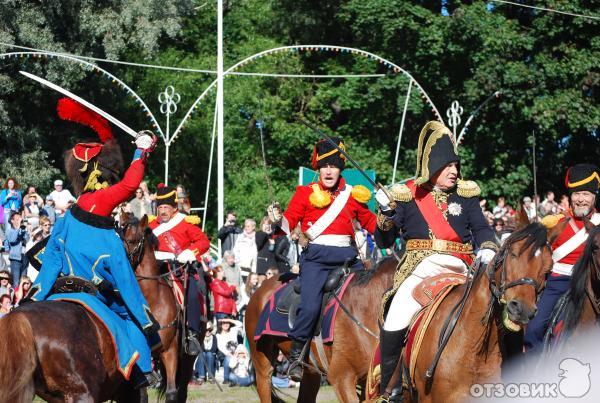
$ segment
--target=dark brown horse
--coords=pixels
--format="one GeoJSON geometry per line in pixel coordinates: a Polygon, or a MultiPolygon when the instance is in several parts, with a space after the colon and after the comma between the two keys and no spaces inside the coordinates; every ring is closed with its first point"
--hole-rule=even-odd
{"type": "MultiPolygon", "coordinates": [[[[324,347],[329,366],[327,373],[327,379],[334,388],[339,400],[345,402],[359,402],[355,387],[360,384],[364,395],[370,361],[378,340],[373,336],[353,322],[347,314],[341,312],[336,317],[334,328],[334,341],[324,347]]],[[[273,365],[279,350],[288,355],[291,343],[287,338],[271,336],[263,336],[255,343],[254,336],[256,325],[261,312],[271,295],[282,284],[276,277],[263,282],[261,286],[251,298],[248,305],[245,319],[246,335],[250,345],[251,356],[255,371],[258,392],[261,402],[279,401],[272,387],[271,380],[273,365]]],[[[344,293],[342,302],[354,317],[375,334],[379,334],[378,318],[383,293],[392,286],[394,274],[398,263],[396,259],[391,258],[383,261],[376,269],[363,272],[355,276],[344,293]]],[[[297,401],[304,402],[315,401],[320,386],[321,374],[309,367],[305,367],[297,401]]],[[[311,346],[314,356],[318,357],[314,341],[311,346]]],[[[319,360],[319,371],[325,372],[323,364],[319,360]]]]}
{"type": "MultiPolygon", "coordinates": [[[[133,389],[118,370],[115,348],[107,329],[96,317],[77,304],[59,301],[45,301],[22,305],[0,320],[3,336],[0,341],[0,402],[31,401],[35,394],[50,402],[74,401],[102,401],[112,399],[125,402],[138,401],[145,397],[145,393],[133,389]]],[[[162,285],[155,260],[151,233],[144,218],[139,224],[129,225],[126,229],[126,249],[134,267],[138,265],[139,275],[151,277],[150,279],[140,279],[141,288],[156,318],[164,328],[160,332],[163,348],[160,353],[167,379],[167,400],[185,402],[187,394],[187,385],[192,373],[193,357],[178,354],[178,339],[176,326],[171,326],[177,315],[177,310],[172,292],[162,285]],[[174,382],[177,370],[177,389],[174,382]]]]}
{"type": "Polygon", "coordinates": [[[168,273],[161,272],[154,253],[156,239],[148,225],[147,215],[138,221],[131,214],[122,213],[120,218],[126,250],[130,261],[135,270],[139,285],[150,306],[152,313],[161,325],[160,336],[162,347],[159,351],[155,352],[160,357],[161,371],[166,379],[166,384],[163,384],[165,395],[167,402],[185,402],[187,398],[187,386],[193,375],[193,365],[196,357],[187,355],[181,347],[182,341],[181,313],[178,309],[176,300],[168,279],[168,273]]]}
{"type": "Polygon", "coordinates": [[[552,253],[549,246],[559,231],[548,231],[540,224],[531,224],[512,234],[506,241],[494,260],[487,268],[482,265],[471,281],[452,290],[439,306],[426,330],[416,361],[413,377],[415,390],[411,396],[407,395],[411,400],[439,402],[461,402],[469,399],[470,387],[476,383],[500,381],[501,366],[508,350],[522,350],[522,346],[507,346],[508,341],[514,342],[513,332],[518,331],[535,315],[537,297],[545,285],[545,277],[552,266],[552,253]],[[426,374],[431,371],[438,346],[441,330],[454,307],[458,305],[462,298],[466,301],[453,332],[447,341],[432,378],[426,374]],[[470,285],[470,293],[464,292],[470,285]]]}

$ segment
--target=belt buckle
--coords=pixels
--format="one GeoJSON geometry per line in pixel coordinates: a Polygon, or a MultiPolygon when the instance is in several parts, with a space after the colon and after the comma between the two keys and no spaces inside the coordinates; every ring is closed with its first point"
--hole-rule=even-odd
{"type": "Polygon", "coordinates": [[[432,250],[439,251],[444,251],[448,248],[446,248],[447,242],[443,240],[437,239],[433,239],[432,242],[432,250]]]}

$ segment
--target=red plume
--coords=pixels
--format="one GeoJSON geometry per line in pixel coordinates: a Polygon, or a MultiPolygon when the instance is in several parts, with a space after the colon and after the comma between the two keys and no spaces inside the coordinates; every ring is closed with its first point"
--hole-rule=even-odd
{"type": "Polygon", "coordinates": [[[60,99],[58,102],[57,107],[58,116],[62,119],[78,123],[92,128],[99,136],[101,141],[104,143],[113,138],[112,130],[107,120],[95,112],[74,100],[65,97],[60,99]]]}

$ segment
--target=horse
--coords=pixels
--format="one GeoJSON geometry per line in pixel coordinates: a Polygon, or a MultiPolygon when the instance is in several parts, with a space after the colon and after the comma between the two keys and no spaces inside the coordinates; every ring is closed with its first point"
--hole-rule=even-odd
{"type": "MultiPolygon", "coordinates": [[[[61,301],[42,301],[22,305],[1,319],[3,336],[0,340],[0,353],[3,358],[0,362],[0,401],[12,402],[31,401],[35,394],[50,402],[71,401],[102,401],[112,399],[123,402],[140,401],[147,399],[145,391],[135,390],[124,379],[117,367],[116,353],[111,336],[99,319],[80,305],[61,301]]],[[[192,376],[193,359],[188,356],[178,357],[176,329],[171,325],[176,307],[171,290],[168,295],[157,278],[140,278],[140,286],[162,327],[160,334],[163,347],[161,354],[167,379],[167,401],[185,401],[187,394],[187,383],[192,376]],[[175,371],[177,371],[177,389],[172,381],[176,378],[175,371]]],[[[139,276],[158,276],[158,270],[146,218],[136,226],[130,225],[126,228],[125,247],[134,267],[138,266],[139,276]]]]}
{"type": "Polygon", "coordinates": [[[598,330],[598,319],[600,315],[600,226],[594,226],[589,220],[584,219],[584,225],[589,234],[583,254],[573,267],[569,290],[556,304],[545,339],[544,349],[547,355],[557,352],[568,346],[566,341],[572,337],[577,337],[590,330],[598,330]],[[562,320],[562,325],[553,326],[562,320]]]}
{"type": "MultiPolygon", "coordinates": [[[[346,402],[359,402],[356,385],[361,386],[362,401],[366,390],[366,382],[371,358],[377,345],[379,332],[378,318],[383,293],[391,287],[398,262],[395,258],[386,258],[374,269],[358,272],[349,284],[341,299],[342,304],[347,308],[348,313],[337,315],[334,324],[334,341],[323,346],[329,364],[326,372],[322,362],[317,357],[318,369],[311,366],[305,367],[297,401],[306,402],[315,401],[321,382],[321,373],[326,373],[327,379],[334,389],[338,400],[346,402]]],[[[258,319],[269,298],[282,283],[275,277],[264,281],[251,298],[248,304],[245,318],[246,336],[250,346],[251,357],[256,375],[257,389],[261,402],[282,401],[272,386],[271,379],[273,364],[280,350],[288,357],[292,341],[283,337],[263,335],[258,341],[253,340],[258,319]]],[[[312,354],[318,357],[314,340],[311,345],[312,354]]]]}
{"type": "Polygon", "coordinates": [[[157,240],[148,225],[148,219],[146,215],[140,220],[135,219],[132,214],[121,212],[120,217],[121,229],[126,251],[136,274],[140,287],[150,306],[152,313],[161,325],[159,333],[162,346],[157,353],[160,359],[161,371],[166,378],[166,383],[161,384],[161,394],[164,393],[167,402],[185,402],[187,398],[187,386],[193,375],[193,367],[196,356],[187,355],[182,347],[183,336],[182,331],[182,317],[172,289],[167,279],[169,274],[161,272],[154,253],[157,240]]]}
{"type": "MultiPolygon", "coordinates": [[[[408,387],[404,392],[406,400],[455,402],[469,399],[470,388],[473,384],[485,382],[499,382],[503,361],[508,359],[508,351],[522,351],[522,337],[516,337],[520,345],[510,345],[515,342],[514,332],[519,332],[536,313],[536,301],[545,284],[545,277],[552,267],[552,253],[550,245],[559,234],[557,230],[549,231],[539,223],[533,223],[513,233],[505,242],[492,262],[486,266],[482,265],[466,283],[451,290],[440,303],[424,333],[420,349],[410,354],[417,354],[413,373],[408,376],[408,387]],[[455,331],[447,336],[446,325],[450,314],[457,318],[455,331]],[[439,344],[443,339],[446,347],[438,352],[439,344]]],[[[408,369],[410,364],[403,357],[403,366],[408,369]]]]}

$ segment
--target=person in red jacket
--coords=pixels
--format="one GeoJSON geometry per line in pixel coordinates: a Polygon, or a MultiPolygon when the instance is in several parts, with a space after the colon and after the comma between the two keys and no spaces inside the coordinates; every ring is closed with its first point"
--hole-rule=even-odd
{"type": "Polygon", "coordinates": [[[228,318],[237,315],[237,310],[236,303],[237,293],[235,285],[228,284],[224,279],[224,270],[218,265],[214,270],[214,277],[211,281],[209,286],[213,295],[214,303],[214,313],[217,320],[228,318]]]}
{"type": "MultiPolygon", "coordinates": [[[[178,202],[176,189],[163,185],[158,186],[156,199],[158,216],[156,220],[152,221],[149,225],[158,240],[159,244],[156,255],[158,260],[165,260],[164,254],[165,252],[174,257],[181,264],[201,262],[203,254],[209,250],[210,243],[207,237],[199,227],[188,221],[192,217],[178,212],[178,202]]],[[[201,322],[206,320],[202,307],[199,290],[204,291],[206,287],[203,278],[203,270],[199,274],[189,275],[188,280],[185,300],[189,330],[187,338],[186,348],[189,355],[198,355],[201,350],[200,340],[204,338],[201,334],[201,322]]]]}

